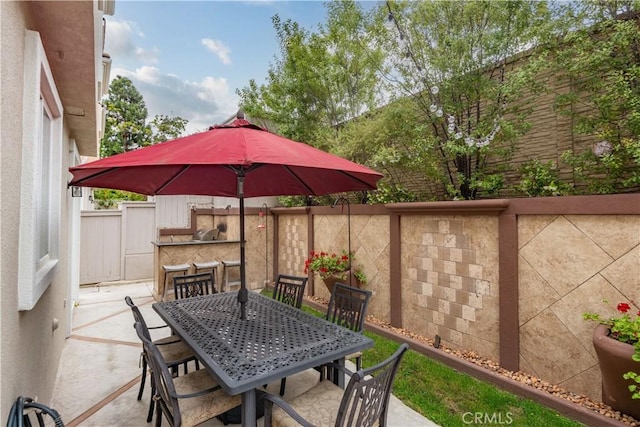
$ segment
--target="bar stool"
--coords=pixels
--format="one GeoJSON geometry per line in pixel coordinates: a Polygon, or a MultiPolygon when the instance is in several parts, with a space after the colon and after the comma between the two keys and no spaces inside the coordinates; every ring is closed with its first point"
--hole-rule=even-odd
{"type": "Polygon", "coordinates": [[[216,286],[217,280],[217,269],[221,262],[213,260],[215,261],[201,262],[194,262],[193,264],[196,274],[201,270],[209,270],[210,268],[213,278],[213,292],[217,292],[216,286]]]}
{"type": "Polygon", "coordinates": [[[238,260],[223,260],[222,262],[224,269],[224,276],[223,291],[228,291],[230,286],[238,286],[241,284],[240,280],[234,281],[229,281],[229,272],[230,268],[238,267],[238,271],[242,261],[238,260]]]}
{"type": "Polygon", "coordinates": [[[182,275],[186,275],[190,268],[190,264],[186,264],[168,265],[163,265],[162,267],[164,271],[164,286],[162,298],[164,302],[167,291],[168,286],[167,282],[170,274],[174,275],[178,273],[182,273],[182,275]]]}

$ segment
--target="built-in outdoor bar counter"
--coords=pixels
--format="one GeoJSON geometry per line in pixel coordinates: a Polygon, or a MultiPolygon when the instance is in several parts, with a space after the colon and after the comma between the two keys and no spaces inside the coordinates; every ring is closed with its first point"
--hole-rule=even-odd
{"type": "MultiPolygon", "coordinates": [[[[224,268],[221,261],[240,261],[239,218],[237,209],[212,209],[192,208],[190,226],[186,228],[160,229],[158,233],[158,241],[154,242],[154,297],[161,301],[164,290],[165,275],[163,265],[190,264],[189,274],[195,273],[194,263],[203,263],[213,261],[220,262],[216,277],[216,289],[220,290],[224,277],[224,268]],[[195,240],[204,234],[206,239],[212,238],[206,232],[214,229],[215,240],[195,240]]],[[[256,289],[263,286],[267,260],[265,245],[268,230],[261,222],[269,219],[258,215],[259,209],[248,209],[245,215],[246,253],[246,281],[248,289],[256,289]]],[[[239,268],[231,268],[229,274],[229,280],[234,282],[239,280],[239,268]]],[[[166,285],[171,289],[172,281],[171,276],[166,285]]]]}
{"type": "MultiPolygon", "coordinates": [[[[215,261],[219,261],[221,265],[217,268],[216,283],[216,287],[219,291],[223,278],[223,271],[222,260],[239,260],[240,244],[240,240],[215,240],[211,241],[189,241],[155,242],[154,258],[155,262],[154,267],[154,284],[154,295],[159,301],[164,291],[164,274],[163,265],[168,265],[189,264],[191,267],[187,274],[191,274],[195,273],[194,263],[215,261]]],[[[237,280],[238,272],[236,268],[230,274],[235,282],[237,280]]],[[[169,289],[171,289],[171,279],[168,282],[169,289]]]]}

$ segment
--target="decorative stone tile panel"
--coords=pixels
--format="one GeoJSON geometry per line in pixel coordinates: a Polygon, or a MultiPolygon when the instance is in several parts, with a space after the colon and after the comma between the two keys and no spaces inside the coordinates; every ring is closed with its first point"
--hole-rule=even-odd
{"type": "Polygon", "coordinates": [[[307,224],[306,217],[291,215],[284,215],[280,217],[279,231],[281,235],[281,241],[287,242],[285,248],[280,248],[279,265],[279,271],[275,273],[299,276],[304,276],[304,265],[305,261],[308,257],[307,224]]]}
{"type": "Polygon", "coordinates": [[[521,340],[520,350],[522,358],[528,361],[529,366],[533,369],[532,373],[544,379],[551,380],[555,383],[561,382],[580,374],[585,366],[592,366],[595,360],[590,353],[584,351],[584,347],[575,337],[550,310],[545,310],[520,328],[521,340]],[[558,377],[558,372],[562,372],[562,377],[558,377]]]}
{"type": "Polygon", "coordinates": [[[566,294],[595,274],[611,262],[612,258],[585,234],[573,224],[563,217],[558,217],[521,249],[520,253],[523,259],[529,263],[561,296],[566,294]]]}
{"type": "MultiPolygon", "coordinates": [[[[352,251],[355,255],[355,264],[361,268],[367,277],[368,283],[364,286],[372,291],[374,296],[368,308],[368,313],[384,321],[389,321],[390,314],[389,307],[390,286],[400,286],[400,284],[390,284],[389,261],[389,254],[390,234],[388,217],[377,215],[351,215],[350,226],[346,215],[339,216],[331,215],[315,215],[314,220],[314,246],[313,250],[340,253],[349,249],[349,230],[352,251]]],[[[314,280],[316,295],[327,300],[331,297],[320,279],[316,276],[314,280]]],[[[418,269],[410,269],[405,272],[413,283],[426,280],[418,277],[418,269]]]]}
{"type": "Polygon", "coordinates": [[[623,254],[606,268],[601,272],[602,276],[615,285],[627,298],[640,304],[640,245],[636,245],[636,247],[623,254]]]}
{"type": "Polygon", "coordinates": [[[640,301],[640,223],[635,215],[592,215],[538,216],[518,216],[519,260],[519,288],[521,368],[562,386],[573,392],[586,395],[598,401],[601,397],[600,374],[592,341],[592,336],[595,325],[582,319],[583,312],[596,312],[606,317],[616,314],[615,305],[622,301],[640,301]]]}
{"type": "Polygon", "coordinates": [[[640,244],[640,226],[636,217],[612,215],[608,216],[585,216],[571,215],[565,217],[571,222],[603,250],[613,258],[618,258],[622,256],[630,250],[640,244]]]}
{"type": "Polygon", "coordinates": [[[402,253],[408,255],[404,259],[403,270],[408,272],[411,280],[414,271],[423,284],[411,287],[411,292],[403,292],[403,305],[415,306],[415,310],[407,310],[402,324],[411,325],[412,330],[430,337],[438,334],[444,343],[452,347],[468,348],[467,341],[489,340],[480,347],[487,350],[486,357],[497,357],[497,323],[492,316],[487,316],[493,324],[488,328],[476,324],[479,309],[498,310],[494,300],[486,308],[484,299],[493,291],[497,296],[497,274],[492,273],[497,268],[497,221],[485,218],[454,217],[437,219],[411,218],[403,218],[402,231],[402,253]],[[427,296],[426,308],[423,296],[427,296]]]}

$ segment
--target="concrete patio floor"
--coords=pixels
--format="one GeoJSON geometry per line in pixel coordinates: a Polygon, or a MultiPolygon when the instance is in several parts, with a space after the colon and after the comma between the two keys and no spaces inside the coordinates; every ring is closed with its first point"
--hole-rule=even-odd
{"type": "MultiPolygon", "coordinates": [[[[148,381],[141,401],[136,400],[139,387],[141,369],[139,365],[141,345],[133,327],[132,312],[123,299],[128,294],[139,307],[149,326],[163,324],[153,309],[152,284],[147,282],[121,284],[105,283],[80,288],[79,305],[74,309],[72,333],[65,343],[59,369],[53,398],[51,404],[61,415],[66,427],[81,426],[146,426],[150,390],[148,381]]],[[[392,396],[388,418],[388,427],[437,426],[433,423],[414,411],[392,396]]],[[[317,372],[309,370],[288,378],[285,398],[298,395],[318,382],[317,372]]],[[[223,426],[222,422],[216,419],[201,425],[208,426],[223,426]]],[[[277,394],[280,382],[269,385],[269,391],[277,394]]],[[[262,420],[258,420],[258,425],[262,426],[262,420]]],[[[163,419],[164,426],[169,424],[163,419]]],[[[152,335],[157,338],[163,335],[152,335]]]]}

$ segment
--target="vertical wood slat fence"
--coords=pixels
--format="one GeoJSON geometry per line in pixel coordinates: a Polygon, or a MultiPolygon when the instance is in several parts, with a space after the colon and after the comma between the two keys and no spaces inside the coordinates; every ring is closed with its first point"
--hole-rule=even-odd
{"type": "Polygon", "coordinates": [[[153,248],[152,241],[156,239],[155,218],[155,203],[122,203],[120,210],[107,210],[81,211],[80,276],[80,285],[108,281],[131,280],[153,278],[153,248]]]}

